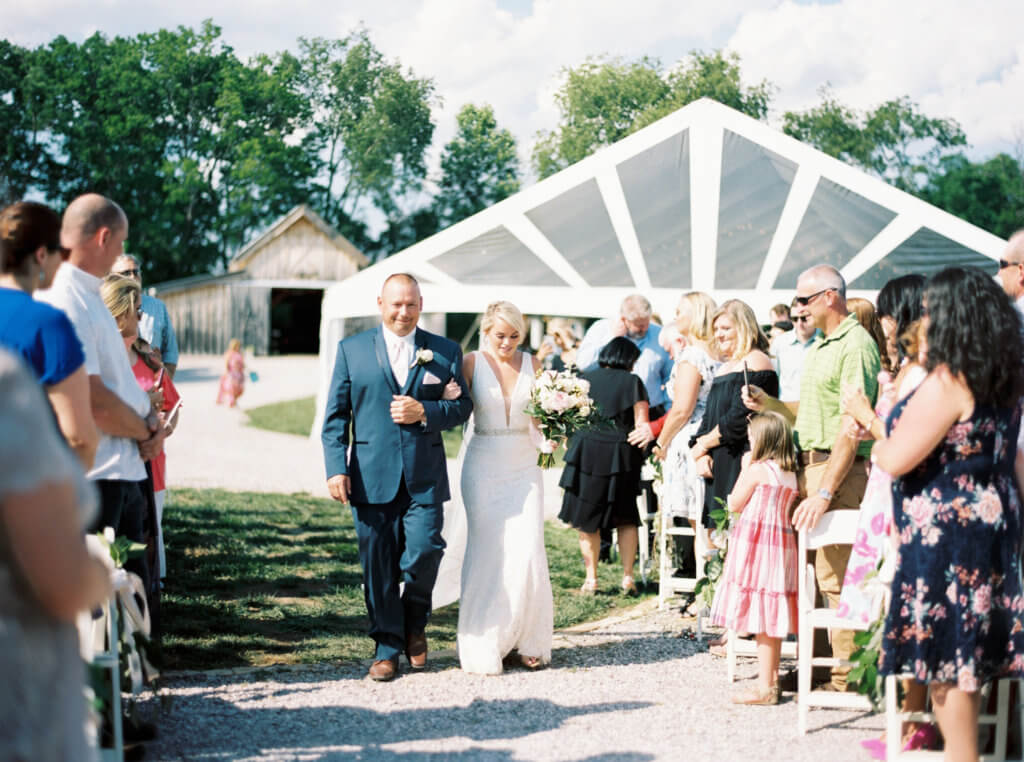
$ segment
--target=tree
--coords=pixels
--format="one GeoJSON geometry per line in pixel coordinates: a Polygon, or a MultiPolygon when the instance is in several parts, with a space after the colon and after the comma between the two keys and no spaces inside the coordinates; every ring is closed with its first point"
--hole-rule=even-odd
{"type": "Polygon", "coordinates": [[[54,167],[47,139],[47,131],[52,115],[52,100],[39,70],[37,58],[32,52],[4,40],[0,40],[0,205],[6,205],[24,196],[29,189],[40,184],[54,167]]]}
{"type": "Polygon", "coordinates": [[[467,104],[457,114],[457,133],[445,147],[441,159],[442,175],[439,184],[439,191],[434,204],[440,227],[446,227],[498,202],[518,191],[520,187],[519,170],[516,141],[508,129],[498,129],[492,106],[467,104]]]}
{"type": "Polygon", "coordinates": [[[425,153],[432,140],[434,127],[430,111],[434,98],[433,80],[416,78],[411,71],[403,71],[397,62],[388,62],[372,43],[364,29],[341,40],[300,39],[300,93],[311,107],[312,121],[303,143],[314,159],[316,171],[311,200],[325,218],[344,231],[363,203],[369,203],[382,211],[391,223],[400,215],[400,198],[419,190],[426,175],[425,153]]]}
{"type": "Polygon", "coordinates": [[[920,194],[925,200],[1005,239],[1024,226],[1024,164],[1004,152],[983,162],[974,163],[962,154],[949,155],[941,160],[939,171],[933,172],[920,194]]]}
{"type": "Polygon", "coordinates": [[[942,158],[967,142],[956,120],[927,117],[918,110],[918,106],[906,96],[884,102],[873,110],[862,113],[841,104],[826,86],[820,92],[822,103],[804,112],[785,112],[783,126],[785,133],[810,144],[827,153],[882,177],[900,189],[912,192],[918,191],[931,175],[939,169],[942,158]]]}
{"type": "Polygon", "coordinates": [[[555,96],[561,114],[560,125],[553,131],[539,134],[533,150],[534,169],[542,179],[584,158],[603,146],[611,144],[694,100],[704,97],[712,98],[758,119],[766,117],[774,88],[766,81],[750,87],[742,86],[738,55],[716,51],[709,53],[695,51],[666,74],[658,60],[645,57],[633,62],[625,62],[620,59],[589,59],[577,69],[564,69],[565,81],[555,96]]]}

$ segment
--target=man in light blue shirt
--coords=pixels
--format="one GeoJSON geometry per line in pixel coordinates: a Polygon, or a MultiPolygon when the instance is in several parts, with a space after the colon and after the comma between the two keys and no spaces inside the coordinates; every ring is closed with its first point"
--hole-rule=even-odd
{"type": "MultiPolygon", "coordinates": [[[[142,291],[141,314],[139,322],[139,336],[160,352],[162,361],[168,375],[173,379],[179,357],[178,347],[173,327],[165,305],[161,300],[142,291]]],[[[140,262],[134,256],[126,254],[117,259],[111,273],[132,278],[142,287],[140,262]]]]}
{"type": "Polygon", "coordinates": [[[804,362],[804,355],[820,334],[815,326],[807,305],[798,305],[795,300],[790,309],[790,318],[794,325],[793,329],[777,337],[772,343],[771,351],[776,371],[779,377],[780,389],[779,400],[786,402],[799,402],[802,370],[804,362]]]}
{"type": "Polygon", "coordinates": [[[651,410],[650,416],[652,421],[662,415],[668,400],[665,388],[671,374],[672,362],[667,352],[659,343],[661,327],[651,323],[652,308],[649,301],[641,295],[634,293],[623,300],[618,318],[600,319],[588,329],[577,352],[577,363],[581,371],[587,371],[597,367],[597,358],[600,351],[611,339],[624,335],[635,343],[642,352],[632,371],[644,382],[651,410]]]}

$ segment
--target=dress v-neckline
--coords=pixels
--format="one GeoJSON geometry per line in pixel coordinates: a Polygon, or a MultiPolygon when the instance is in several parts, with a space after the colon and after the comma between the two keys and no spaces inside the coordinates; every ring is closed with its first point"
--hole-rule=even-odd
{"type": "Polygon", "coordinates": [[[496,382],[503,398],[506,424],[506,428],[510,428],[511,403],[511,399],[517,389],[521,379],[523,366],[526,359],[526,352],[520,352],[521,356],[521,361],[515,382],[509,394],[505,395],[500,376],[495,371],[491,364],[491,358],[482,350],[478,351],[483,357],[484,361],[496,382]]]}

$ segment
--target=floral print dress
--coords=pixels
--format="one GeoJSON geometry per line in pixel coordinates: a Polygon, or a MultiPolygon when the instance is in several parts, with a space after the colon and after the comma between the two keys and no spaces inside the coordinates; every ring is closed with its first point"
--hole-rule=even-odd
{"type": "MultiPolygon", "coordinates": [[[[894,521],[899,532],[899,550],[883,642],[882,673],[912,674],[919,682],[955,683],[962,690],[973,691],[994,677],[1024,675],[1024,599],[1022,595],[1020,554],[1021,506],[1013,469],[1021,410],[978,406],[969,420],[953,425],[943,441],[916,469],[893,482],[894,521]]],[[[896,405],[887,425],[890,433],[912,395],[896,405]]]]}

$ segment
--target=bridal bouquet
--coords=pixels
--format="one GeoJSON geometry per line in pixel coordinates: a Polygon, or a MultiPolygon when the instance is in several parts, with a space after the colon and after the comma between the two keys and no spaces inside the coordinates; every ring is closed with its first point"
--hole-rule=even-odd
{"type": "Polygon", "coordinates": [[[536,420],[544,441],[540,448],[537,464],[544,469],[554,465],[554,452],[557,447],[556,442],[565,440],[578,430],[589,425],[596,412],[594,401],[589,397],[590,383],[569,371],[542,370],[537,375],[525,413],[536,420]]]}

